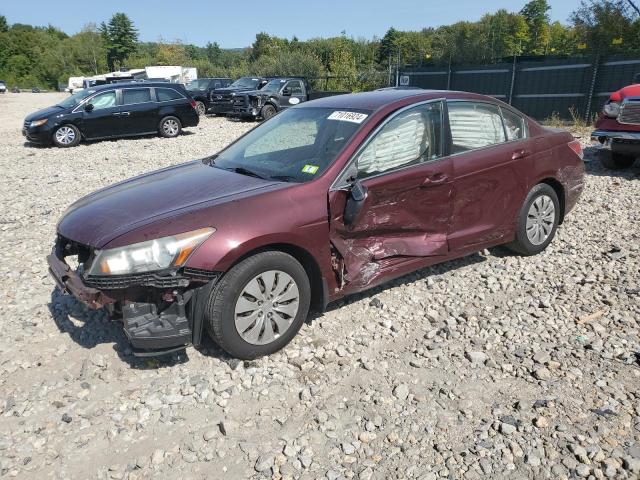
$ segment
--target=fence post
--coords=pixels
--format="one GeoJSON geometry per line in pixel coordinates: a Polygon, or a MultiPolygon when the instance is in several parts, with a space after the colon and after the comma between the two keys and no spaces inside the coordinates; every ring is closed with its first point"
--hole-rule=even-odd
{"type": "Polygon", "coordinates": [[[452,53],[450,53],[448,67],[447,86],[447,90],[451,90],[451,86],[452,68],[452,53]]]}
{"type": "Polygon", "coordinates": [[[518,55],[514,54],[512,68],[512,73],[510,87],[508,101],[509,105],[512,105],[513,96],[514,88],[516,77],[516,68],[517,56],[518,55]]]}
{"type": "Polygon", "coordinates": [[[599,51],[596,55],[592,73],[592,77],[589,89],[588,96],[587,104],[585,112],[585,121],[589,124],[593,97],[598,73],[600,61],[600,55],[599,51]]]}

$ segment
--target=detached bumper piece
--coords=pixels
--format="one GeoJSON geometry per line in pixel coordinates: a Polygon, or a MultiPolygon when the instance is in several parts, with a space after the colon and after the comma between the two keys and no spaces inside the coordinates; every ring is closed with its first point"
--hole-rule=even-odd
{"type": "Polygon", "coordinates": [[[180,296],[177,300],[164,310],[158,314],[156,304],[146,303],[130,303],[122,306],[124,330],[131,344],[135,348],[134,355],[139,356],[147,356],[160,355],[183,349],[192,342],[192,332],[185,311],[185,300],[180,296]]]}
{"type": "Polygon", "coordinates": [[[609,131],[601,130],[597,130],[591,133],[591,141],[594,146],[601,150],[609,150],[615,152],[640,155],[640,132],[609,131]]]}
{"type": "Polygon", "coordinates": [[[89,307],[93,309],[98,309],[106,305],[113,303],[115,300],[107,296],[99,290],[85,285],[82,280],[68,265],[53,254],[47,256],[47,260],[49,267],[49,272],[62,292],[70,294],[81,301],[89,307]]]}

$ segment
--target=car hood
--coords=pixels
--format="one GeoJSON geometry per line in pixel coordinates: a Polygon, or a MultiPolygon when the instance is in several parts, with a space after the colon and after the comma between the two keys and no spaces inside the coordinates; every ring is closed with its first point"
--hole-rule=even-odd
{"type": "Polygon", "coordinates": [[[212,90],[212,94],[219,94],[217,95],[228,94],[238,92],[244,92],[251,91],[254,89],[247,87],[228,87],[224,88],[216,89],[212,90]]]}
{"type": "Polygon", "coordinates": [[[25,122],[49,117],[49,116],[57,114],[63,114],[66,110],[65,108],[58,106],[52,106],[37,111],[25,117],[25,122]]]}
{"type": "MultiPolygon", "coordinates": [[[[264,180],[212,167],[199,160],[146,174],[97,191],[82,198],[70,206],[58,223],[58,234],[76,242],[97,248],[101,248],[116,238],[135,229],[167,218],[223,203],[239,200],[243,198],[286,186],[286,183],[264,180]]],[[[194,229],[211,225],[202,224],[194,225],[194,229]]]]}

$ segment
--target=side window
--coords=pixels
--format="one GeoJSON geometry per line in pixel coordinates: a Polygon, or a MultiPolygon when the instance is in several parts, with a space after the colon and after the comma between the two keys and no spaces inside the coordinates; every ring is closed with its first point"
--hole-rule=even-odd
{"type": "Polygon", "coordinates": [[[210,88],[214,88],[217,89],[222,87],[221,82],[218,80],[214,81],[213,80],[213,85],[210,85],[210,88]]]}
{"type": "Polygon", "coordinates": [[[169,88],[156,88],[156,93],[158,101],[161,102],[174,100],[184,98],[184,97],[174,90],[169,88]]]}
{"type": "Polygon", "coordinates": [[[151,98],[150,89],[146,88],[136,89],[129,88],[127,89],[122,89],[123,105],[137,104],[142,103],[151,102],[151,98]]]}
{"type": "Polygon", "coordinates": [[[91,99],[89,103],[91,103],[94,107],[94,111],[109,108],[116,107],[116,91],[109,91],[97,95],[91,99]]]}
{"type": "Polygon", "coordinates": [[[440,102],[422,105],[406,110],[388,122],[383,127],[357,156],[358,178],[366,178],[387,171],[414,164],[418,164],[434,160],[442,156],[442,106],[440,102]]]}
{"type": "Polygon", "coordinates": [[[501,108],[505,128],[508,141],[523,139],[526,135],[524,118],[507,109],[501,108]]]}
{"type": "Polygon", "coordinates": [[[286,88],[290,89],[292,95],[301,95],[303,94],[303,90],[301,82],[297,80],[296,80],[288,82],[286,88]]]}
{"type": "Polygon", "coordinates": [[[454,101],[448,103],[449,120],[452,139],[452,153],[459,153],[500,143],[505,141],[505,135],[500,112],[497,106],[485,103],[461,102],[454,101]]]}

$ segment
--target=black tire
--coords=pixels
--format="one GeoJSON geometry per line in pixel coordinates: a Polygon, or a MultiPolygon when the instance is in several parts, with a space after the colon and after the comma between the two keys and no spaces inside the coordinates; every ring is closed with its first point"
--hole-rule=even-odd
{"type": "Polygon", "coordinates": [[[630,155],[625,155],[620,153],[614,152],[607,150],[602,150],[599,154],[599,158],[601,163],[605,168],[615,170],[623,169],[631,167],[635,161],[635,157],[630,155]]]}
{"type": "Polygon", "coordinates": [[[516,228],[516,237],[514,241],[506,245],[510,249],[517,253],[527,256],[535,255],[545,250],[554,238],[560,218],[560,204],[555,190],[547,184],[541,183],[533,187],[527,196],[525,200],[518,216],[516,228]],[[542,196],[546,196],[550,198],[553,203],[554,209],[554,216],[552,228],[546,239],[541,244],[534,244],[528,238],[526,226],[529,210],[534,202],[542,196]]]}
{"type": "Polygon", "coordinates": [[[266,251],[247,258],[230,269],[220,280],[212,292],[206,309],[204,321],[210,336],[220,347],[234,357],[241,359],[252,359],[274,353],[287,345],[300,329],[308,314],[311,296],[310,283],[305,270],[297,260],[288,254],[277,251],[266,251]],[[270,270],[279,270],[286,273],[295,281],[299,294],[299,305],[297,313],[284,333],[271,342],[263,345],[257,345],[245,341],[237,331],[235,323],[235,305],[245,286],[256,276],[270,270]]]}
{"type": "Polygon", "coordinates": [[[180,135],[182,128],[181,122],[177,117],[171,116],[167,116],[162,119],[159,124],[159,132],[162,137],[169,138],[174,138],[180,135]]]}
{"type": "Polygon", "coordinates": [[[81,140],[81,132],[75,125],[71,124],[65,124],[59,126],[53,133],[52,137],[52,141],[55,146],[62,148],[67,148],[75,146],[79,144],[81,140]]]}
{"type": "Polygon", "coordinates": [[[195,109],[199,116],[202,116],[206,114],[206,108],[205,104],[201,101],[196,101],[196,105],[195,109]]]}
{"type": "Polygon", "coordinates": [[[261,116],[263,120],[267,120],[272,117],[277,113],[276,109],[273,105],[269,104],[265,104],[267,105],[264,105],[261,111],[261,116]]]}

